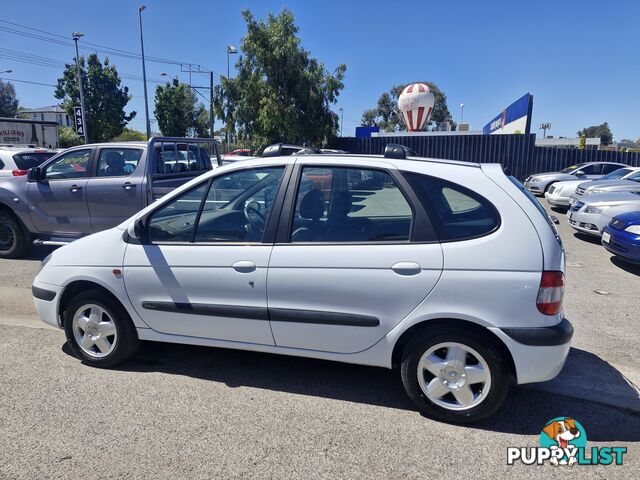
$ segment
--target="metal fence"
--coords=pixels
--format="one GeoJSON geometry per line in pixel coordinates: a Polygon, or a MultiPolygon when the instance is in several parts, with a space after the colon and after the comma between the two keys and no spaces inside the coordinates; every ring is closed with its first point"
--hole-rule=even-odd
{"type": "Polygon", "coordinates": [[[382,154],[386,145],[392,143],[405,145],[415,151],[419,156],[484,163],[500,163],[517,178],[524,179],[530,174],[548,171],[556,171],[574,164],[592,161],[608,161],[640,166],[640,153],[618,152],[588,149],[582,150],[565,148],[535,147],[535,134],[527,135],[438,135],[416,136],[380,137],[363,138],[347,137],[336,138],[331,146],[357,154],[382,154]]]}

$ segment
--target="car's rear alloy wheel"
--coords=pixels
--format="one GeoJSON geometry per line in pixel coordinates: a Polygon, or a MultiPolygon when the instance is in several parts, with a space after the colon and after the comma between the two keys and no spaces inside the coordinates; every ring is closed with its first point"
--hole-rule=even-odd
{"type": "Polygon", "coordinates": [[[96,367],[110,367],[127,359],[133,355],[137,349],[139,344],[136,330],[126,310],[117,300],[101,290],[89,290],[74,296],[66,307],[64,315],[64,326],[66,337],[75,355],[80,358],[83,362],[96,367]]]}
{"type": "Polygon", "coordinates": [[[487,364],[480,354],[470,347],[461,343],[453,342],[446,342],[437,344],[429,348],[422,356],[418,364],[417,373],[418,382],[426,397],[435,404],[450,410],[462,410],[469,409],[484,401],[491,387],[491,374],[487,364]]]}
{"type": "Polygon", "coordinates": [[[508,376],[505,370],[505,363],[499,350],[483,336],[455,328],[435,328],[421,332],[409,342],[404,351],[401,369],[403,383],[409,396],[425,415],[439,420],[456,423],[465,423],[479,420],[493,414],[502,404],[508,391],[508,376]]]}

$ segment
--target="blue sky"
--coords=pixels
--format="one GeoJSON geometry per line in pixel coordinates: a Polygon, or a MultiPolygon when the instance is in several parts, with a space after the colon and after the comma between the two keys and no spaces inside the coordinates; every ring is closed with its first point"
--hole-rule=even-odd
{"type": "MultiPolygon", "coordinates": [[[[396,84],[416,80],[433,81],[445,92],[454,119],[459,122],[461,101],[465,104],[464,117],[477,130],[510,103],[528,91],[534,95],[533,129],[542,121],[552,122],[551,135],[572,136],[582,127],[608,121],[616,139],[640,137],[640,97],[638,90],[640,71],[637,24],[640,13],[640,2],[632,0],[593,4],[574,0],[526,2],[502,1],[411,2],[391,1],[236,1],[148,0],[143,14],[146,55],[197,64],[221,74],[226,74],[226,44],[240,45],[245,29],[240,10],[248,7],[258,18],[287,7],[294,11],[304,46],[330,70],[342,62],[347,64],[345,87],[334,110],[344,107],[344,135],[352,135],[364,109],[374,106],[380,94],[396,84]]],[[[0,19],[66,36],[75,31],[83,31],[87,42],[139,53],[139,39],[137,9],[139,2],[120,0],[98,1],[61,0],[57,1],[30,0],[28,9],[20,2],[3,2],[0,19]]],[[[70,47],[0,31],[0,71],[12,69],[13,73],[3,77],[53,84],[61,72],[60,68],[17,62],[26,53],[69,63],[75,54],[70,47]]],[[[52,87],[15,82],[21,104],[32,107],[55,104],[52,87]]],[[[123,79],[134,97],[129,106],[139,113],[131,126],[144,131],[143,85],[138,79],[123,79]]],[[[189,81],[178,65],[147,62],[148,78],[161,81],[161,72],[189,81]]],[[[111,55],[110,59],[122,74],[141,77],[140,61],[111,55]]],[[[193,85],[209,85],[206,75],[192,75],[193,85]]],[[[149,99],[152,112],[154,84],[150,83],[149,99]]],[[[25,30],[2,22],[1,27],[25,30]]]]}

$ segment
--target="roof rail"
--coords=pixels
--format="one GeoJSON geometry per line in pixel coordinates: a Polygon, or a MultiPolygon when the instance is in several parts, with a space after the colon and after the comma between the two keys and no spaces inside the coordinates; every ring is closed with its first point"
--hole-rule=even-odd
{"type": "Polygon", "coordinates": [[[307,147],[297,145],[281,143],[277,143],[265,147],[260,157],[271,157],[286,156],[294,154],[302,150],[306,150],[307,147]]]}
{"type": "Polygon", "coordinates": [[[390,143],[385,146],[384,155],[385,158],[398,159],[405,159],[409,156],[418,156],[414,151],[403,145],[390,143]]]}

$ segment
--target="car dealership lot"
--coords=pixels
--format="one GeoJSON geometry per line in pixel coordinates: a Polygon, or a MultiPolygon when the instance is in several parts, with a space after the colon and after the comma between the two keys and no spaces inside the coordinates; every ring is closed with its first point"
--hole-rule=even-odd
{"type": "Polygon", "coordinates": [[[397,372],[335,363],[235,351],[163,344],[145,344],[135,359],[114,370],[98,370],[81,365],[65,346],[62,332],[48,328],[37,319],[29,287],[47,250],[35,250],[28,260],[0,260],[0,448],[0,478],[77,477],[91,473],[101,478],[130,476],[173,477],[251,476],[420,478],[449,474],[489,477],[516,474],[539,479],[538,468],[506,465],[507,446],[535,447],[542,426],[554,416],[572,416],[584,425],[591,445],[629,447],[624,467],[579,467],[581,477],[639,477],[640,407],[637,392],[630,383],[640,384],[640,334],[637,305],[640,288],[640,269],[617,261],[592,238],[576,236],[562,213],[553,213],[560,218],[559,226],[567,253],[567,290],[564,309],[576,329],[566,370],[552,383],[515,389],[502,410],[490,420],[468,427],[445,425],[421,417],[406,398],[397,372]]]}

